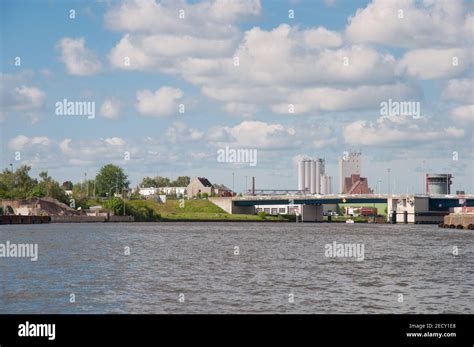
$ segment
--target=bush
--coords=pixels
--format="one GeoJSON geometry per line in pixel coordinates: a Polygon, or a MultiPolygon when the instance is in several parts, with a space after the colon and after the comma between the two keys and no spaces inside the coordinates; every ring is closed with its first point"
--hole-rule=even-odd
{"type": "Polygon", "coordinates": [[[258,212],[258,214],[259,218],[264,219],[266,219],[266,213],[262,211],[258,212]]]}

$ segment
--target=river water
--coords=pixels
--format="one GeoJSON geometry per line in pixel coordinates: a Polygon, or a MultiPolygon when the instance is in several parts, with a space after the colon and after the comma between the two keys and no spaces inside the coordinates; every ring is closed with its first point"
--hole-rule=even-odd
{"type": "Polygon", "coordinates": [[[474,231],[442,229],[432,225],[306,224],[298,223],[162,223],[8,225],[0,226],[0,243],[38,243],[38,260],[34,262],[27,258],[0,257],[0,313],[331,313],[474,313],[474,231]],[[327,245],[363,244],[363,260],[350,257],[327,257],[327,245]]]}

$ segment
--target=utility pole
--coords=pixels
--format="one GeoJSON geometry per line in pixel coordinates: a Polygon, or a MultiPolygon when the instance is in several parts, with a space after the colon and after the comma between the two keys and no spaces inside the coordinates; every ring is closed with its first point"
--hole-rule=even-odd
{"type": "Polygon", "coordinates": [[[85,180],[85,184],[87,184],[86,192],[86,196],[89,197],[89,182],[87,180],[87,172],[84,173],[85,180]]]}
{"type": "Polygon", "coordinates": [[[245,191],[246,193],[248,188],[247,187],[247,176],[245,176],[245,191]]]}
{"type": "Polygon", "coordinates": [[[234,184],[234,179],[235,175],[233,171],[232,173],[232,189],[233,193],[235,193],[234,184]]]}
{"type": "Polygon", "coordinates": [[[389,168],[387,169],[388,175],[388,195],[391,195],[391,191],[390,180],[390,173],[391,169],[389,168]]]}

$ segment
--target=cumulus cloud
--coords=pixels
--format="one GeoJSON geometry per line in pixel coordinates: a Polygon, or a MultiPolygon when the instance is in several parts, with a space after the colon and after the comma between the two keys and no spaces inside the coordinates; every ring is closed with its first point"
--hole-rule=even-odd
{"type": "Polygon", "coordinates": [[[6,111],[22,111],[37,110],[43,106],[46,98],[46,93],[42,90],[36,87],[28,85],[33,74],[29,72],[26,72],[15,74],[0,73],[0,80],[1,86],[0,90],[1,108],[6,111]]]}
{"type": "Polygon", "coordinates": [[[458,139],[464,137],[465,132],[462,128],[450,127],[443,129],[436,128],[426,119],[419,119],[415,120],[411,117],[407,116],[383,116],[372,122],[365,120],[358,120],[343,127],[343,135],[346,143],[352,145],[395,145],[402,146],[408,143],[428,143],[437,140],[445,140],[458,139]]]}
{"type": "Polygon", "coordinates": [[[93,51],[85,47],[85,39],[83,38],[74,39],[74,38],[65,37],[59,41],[58,46],[61,52],[60,61],[64,63],[69,74],[83,76],[96,74],[101,71],[102,68],[101,63],[93,51]]]}
{"type": "Polygon", "coordinates": [[[275,148],[281,148],[287,146],[291,143],[291,139],[295,134],[294,128],[289,128],[277,123],[271,124],[259,121],[244,121],[237,125],[232,127],[216,127],[210,130],[210,133],[208,139],[216,145],[221,146],[229,145],[229,146],[266,149],[275,148]]]}
{"type": "Polygon", "coordinates": [[[460,44],[468,45],[472,41],[473,15],[467,11],[466,6],[462,0],[451,0],[447,1],[427,0],[421,1],[405,0],[399,1],[373,0],[367,7],[358,10],[355,15],[349,18],[346,30],[346,35],[351,42],[362,43],[374,43],[383,45],[407,48],[421,48],[445,46],[456,46],[460,44]]]}
{"type": "Polygon", "coordinates": [[[127,143],[128,142],[119,137],[109,137],[111,138],[106,138],[83,140],[74,140],[70,138],[66,138],[58,142],[57,147],[58,145],[59,152],[69,164],[79,166],[97,164],[102,165],[107,162],[124,162],[124,156],[125,152],[129,153],[132,159],[139,150],[135,145],[127,143]]]}
{"type": "Polygon", "coordinates": [[[100,115],[106,118],[112,119],[116,119],[118,118],[120,114],[121,104],[119,100],[112,98],[106,98],[100,108],[100,115]]]}
{"type": "Polygon", "coordinates": [[[136,95],[137,99],[136,108],[139,113],[145,116],[158,117],[168,116],[178,112],[178,102],[184,95],[180,89],[169,87],[162,87],[154,92],[147,90],[143,90],[137,91],[136,95]]]}
{"type": "Polygon", "coordinates": [[[204,1],[200,3],[190,4],[184,1],[158,3],[153,0],[132,0],[123,2],[110,8],[105,15],[105,23],[110,29],[126,33],[110,53],[109,59],[114,67],[122,69],[132,69],[147,70],[154,69],[165,72],[175,71],[177,63],[188,57],[206,57],[223,56],[231,53],[234,47],[238,43],[240,32],[234,23],[242,17],[258,15],[261,9],[260,0],[250,0],[236,1],[224,0],[204,1]]]}
{"type": "Polygon", "coordinates": [[[196,129],[189,128],[187,124],[183,122],[174,122],[171,127],[167,128],[166,135],[167,139],[172,142],[184,142],[201,140],[203,138],[204,132],[196,129]]]}
{"type": "Polygon", "coordinates": [[[40,146],[48,146],[51,144],[51,140],[47,137],[43,136],[33,137],[28,137],[24,135],[18,135],[9,141],[8,146],[10,149],[15,150],[23,150],[24,148],[31,147],[29,148],[40,146]]]}
{"type": "Polygon", "coordinates": [[[6,119],[7,116],[12,113],[18,113],[27,115],[34,121],[38,120],[38,115],[44,106],[46,99],[46,94],[44,91],[37,87],[29,85],[33,73],[27,72],[16,74],[10,74],[0,73],[0,82],[1,86],[0,91],[0,98],[1,102],[0,107],[0,121],[6,119]]]}
{"type": "Polygon", "coordinates": [[[452,48],[450,49],[418,49],[407,52],[400,61],[398,67],[401,72],[414,77],[425,80],[454,77],[464,72],[472,66],[473,56],[471,48],[452,48]]]}
{"type": "Polygon", "coordinates": [[[449,100],[466,103],[470,103],[474,101],[474,79],[465,78],[463,79],[453,79],[448,81],[445,87],[442,92],[442,97],[447,100],[449,100]]]}
{"type": "Polygon", "coordinates": [[[457,107],[452,110],[451,114],[451,118],[457,123],[473,126],[474,124],[474,105],[465,105],[463,106],[457,107]]]}

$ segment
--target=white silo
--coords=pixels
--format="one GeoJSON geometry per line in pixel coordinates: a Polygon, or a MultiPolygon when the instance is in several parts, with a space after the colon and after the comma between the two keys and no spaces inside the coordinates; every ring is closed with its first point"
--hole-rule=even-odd
{"type": "Polygon", "coordinates": [[[310,179],[311,175],[310,170],[311,172],[310,164],[310,160],[305,160],[305,190],[308,191],[309,191],[310,187],[310,179]]]}
{"type": "Polygon", "coordinates": [[[325,166],[324,159],[317,159],[316,162],[316,192],[317,194],[321,194],[323,185],[322,178],[325,172],[325,166]]]}
{"type": "Polygon", "coordinates": [[[326,194],[332,194],[332,176],[329,176],[325,175],[325,182],[326,190],[326,194]]]}
{"type": "Polygon", "coordinates": [[[316,170],[316,162],[313,160],[311,160],[310,163],[310,192],[311,194],[315,194],[317,191],[316,192],[317,187],[316,170]]]}
{"type": "Polygon", "coordinates": [[[303,191],[304,190],[305,176],[305,166],[304,161],[302,158],[298,163],[298,189],[299,191],[303,191]]]}
{"type": "Polygon", "coordinates": [[[317,159],[316,164],[316,178],[315,176],[316,193],[319,194],[321,193],[321,164],[320,159],[317,159]]]}

